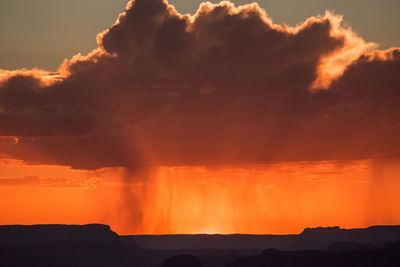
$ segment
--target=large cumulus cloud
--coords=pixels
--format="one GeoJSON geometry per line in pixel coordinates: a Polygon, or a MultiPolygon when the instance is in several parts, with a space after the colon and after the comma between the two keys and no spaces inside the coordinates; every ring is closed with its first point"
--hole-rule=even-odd
{"type": "Polygon", "coordinates": [[[397,156],[400,151],[400,143],[396,137],[400,135],[400,50],[372,51],[374,44],[366,43],[349,29],[340,26],[340,17],[327,13],[323,16],[313,17],[295,27],[274,24],[257,4],[237,7],[227,1],[219,4],[203,3],[194,16],[181,15],[164,0],[137,0],[130,2],[115,24],[97,36],[99,47],[87,56],[77,55],[63,63],[58,74],[46,73],[38,70],[0,71],[0,153],[32,163],[58,164],[87,169],[115,166],[131,167],[149,165],[224,164],[295,160],[357,159],[381,156],[397,156]]]}

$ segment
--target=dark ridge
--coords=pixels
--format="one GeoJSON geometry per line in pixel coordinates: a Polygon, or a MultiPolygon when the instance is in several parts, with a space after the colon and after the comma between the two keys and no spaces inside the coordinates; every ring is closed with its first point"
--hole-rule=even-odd
{"type": "Polygon", "coordinates": [[[228,266],[232,267],[315,266],[399,266],[400,248],[400,226],[379,226],[362,229],[342,229],[338,227],[320,228],[308,228],[298,235],[281,236],[277,235],[187,235],[139,236],[120,236],[111,230],[109,226],[98,224],[90,225],[38,225],[28,226],[18,225],[0,226],[0,266],[27,266],[34,267],[39,266],[84,267],[88,266],[143,267],[177,266],[196,267],[199,263],[206,267],[219,267],[228,266]],[[394,263],[399,265],[389,265],[394,263]]]}
{"type": "Polygon", "coordinates": [[[190,255],[176,255],[178,256],[174,256],[170,257],[163,261],[163,262],[161,267],[204,267],[204,266],[198,258],[194,256],[190,255]]]}
{"type": "Polygon", "coordinates": [[[395,242],[400,240],[400,226],[374,226],[363,229],[342,229],[339,227],[327,227],[307,228],[298,235],[247,235],[243,234],[223,235],[208,235],[204,234],[192,235],[138,235],[126,236],[131,238],[141,246],[148,249],[174,249],[178,250],[183,249],[203,249],[207,248],[212,249],[249,250],[262,250],[266,248],[273,248],[281,250],[326,250],[332,243],[339,242],[351,242],[367,244],[371,244],[377,247],[381,247],[387,242],[395,242]]]}
{"type": "Polygon", "coordinates": [[[297,237],[296,235],[286,235],[282,236],[276,235],[254,235],[238,234],[226,235],[214,234],[210,235],[206,234],[199,234],[187,235],[134,235],[129,237],[136,241],[142,247],[150,249],[169,249],[173,250],[190,249],[218,249],[241,250],[263,250],[261,249],[272,247],[280,249],[287,249],[292,247],[297,237]]]}
{"type": "Polygon", "coordinates": [[[377,249],[377,247],[372,244],[365,243],[349,242],[341,241],[343,242],[335,242],[330,245],[329,244],[328,250],[333,251],[368,251],[377,249]]]}
{"type": "Polygon", "coordinates": [[[387,242],[395,242],[400,240],[400,226],[371,226],[373,227],[354,229],[342,229],[338,227],[328,227],[306,228],[298,237],[293,249],[298,250],[304,250],[327,249],[333,242],[346,242],[365,243],[371,244],[377,247],[382,247],[387,242]]]}
{"type": "Polygon", "coordinates": [[[339,231],[345,229],[341,229],[339,226],[335,226],[333,227],[321,227],[309,228],[305,228],[300,234],[300,235],[304,235],[316,233],[330,233],[339,231]]]}
{"type": "Polygon", "coordinates": [[[294,266],[299,267],[341,267],[345,266],[354,267],[396,267],[400,266],[400,246],[398,246],[399,242],[388,247],[387,248],[364,251],[280,251],[272,250],[264,251],[262,254],[248,257],[242,257],[224,266],[226,267],[290,267],[294,266]]]}

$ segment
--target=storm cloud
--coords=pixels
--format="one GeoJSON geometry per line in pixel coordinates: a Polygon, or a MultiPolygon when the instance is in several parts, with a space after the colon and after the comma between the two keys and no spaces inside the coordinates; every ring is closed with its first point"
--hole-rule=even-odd
{"type": "Polygon", "coordinates": [[[164,0],[136,0],[129,3],[114,25],[97,36],[98,47],[87,56],[78,55],[64,61],[57,74],[34,70],[0,71],[0,154],[31,163],[67,165],[74,168],[89,169],[118,166],[129,167],[152,165],[184,165],[254,163],[274,161],[359,159],[400,155],[400,101],[400,49],[395,48],[385,51],[374,50],[377,45],[366,42],[340,23],[341,17],[330,13],[310,18],[295,27],[274,24],[265,12],[256,4],[237,7],[227,1],[217,4],[203,3],[195,15],[181,15],[164,0]]]}

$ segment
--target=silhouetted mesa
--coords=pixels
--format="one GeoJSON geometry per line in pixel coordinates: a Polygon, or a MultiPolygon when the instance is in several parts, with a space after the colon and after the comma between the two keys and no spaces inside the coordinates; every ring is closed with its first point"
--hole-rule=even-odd
{"type": "Polygon", "coordinates": [[[121,243],[118,235],[109,229],[111,228],[106,225],[93,224],[84,226],[72,225],[45,225],[23,226],[19,225],[7,226],[0,226],[0,266],[112,266],[119,263],[121,248],[121,243]]]}
{"type": "Polygon", "coordinates": [[[338,227],[329,227],[325,228],[321,227],[313,228],[307,228],[298,236],[298,240],[292,249],[299,250],[315,250],[328,249],[331,244],[337,242],[350,242],[366,244],[370,244],[380,248],[387,242],[396,242],[400,240],[400,226],[372,226],[372,227],[356,229],[342,229],[338,227]]]}
{"type": "Polygon", "coordinates": [[[23,247],[40,245],[53,246],[80,245],[78,246],[93,245],[114,245],[119,242],[119,235],[112,231],[108,225],[94,224],[89,225],[34,225],[30,226],[18,225],[0,226],[0,246],[23,247]]]}

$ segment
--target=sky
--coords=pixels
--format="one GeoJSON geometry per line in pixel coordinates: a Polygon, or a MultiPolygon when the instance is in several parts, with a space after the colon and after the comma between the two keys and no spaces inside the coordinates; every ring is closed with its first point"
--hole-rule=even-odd
{"type": "MultiPolygon", "coordinates": [[[[0,32],[2,36],[0,44],[0,68],[9,69],[37,67],[55,72],[64,58],[69,58],[78,53],[86,54],[97,46],[95,35],[115,22],[117,14],[121,13],[126,5],[127,0],[86,0],[82,1],[46,0],[31,1],[27,0],[1,0],[0,5],[0,32]],[[43,57],[43,49],[47,51],[43,57]]],[[[398,15],[400,8],[400,2],[396,0],[354,0],[350,1],[342,0],[262,0],[257,3],[264,8],[275,23],[286,23],[293,26],[304,21],[308,17],[324,13],[327,9],[343,15],[345,21],[361,36],[366,40],[378,43],[382,49],[400,45],[400,35],[398,30],[400,26],[400,19],[398,15]]],[[[179,12],[193,14],[198,8],[201,0],[170,0],[179,12]]],[[[241,0],[234,3],[243,4],[254,2],[251,0],[241,0]]]]}
{"type": "Polygon", "coordinates": [[[241,6],[229,2],[203,3],[192,1],[138,0],[127,3],[120,1],[5,1],[1,1],[0,89],[0,224],[71,223],[107,223],[120,234],[214,233],[284,234],[301,232],[302,228],[320,226],[363,227],[379,224],[400,224],[399,194],[400,176],[400,55],[397,11],[400,5],[395,1],[346,1],[267,1],[241,6]]]}

